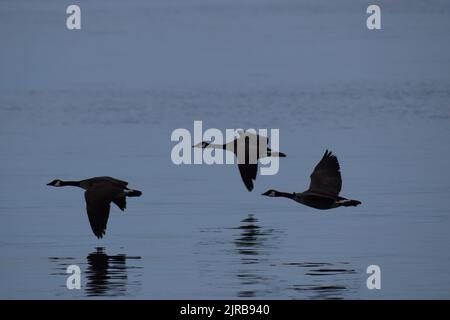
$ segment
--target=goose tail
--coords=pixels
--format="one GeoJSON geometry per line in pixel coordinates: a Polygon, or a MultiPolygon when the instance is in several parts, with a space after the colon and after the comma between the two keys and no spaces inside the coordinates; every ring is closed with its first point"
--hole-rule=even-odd
{"type": "Polygon", "coordinates": [[[277,152],[269,150],[268,155],[272,157],[286,157],[286,154],[285,154],[281,152],[277,152]]]}

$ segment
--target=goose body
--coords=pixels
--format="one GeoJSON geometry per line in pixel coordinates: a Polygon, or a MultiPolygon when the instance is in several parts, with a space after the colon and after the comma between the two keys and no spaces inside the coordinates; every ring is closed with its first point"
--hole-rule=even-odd
{"type": "Polygon", "coordinates": [[[271,197],[283,197],[291,199],[297,202],[316,209],[330,209],[342,206],[357,206],[362,203],[357,200],[347,199],[343,197],[339,196],[342,186],[342,181],[339,163],[336,156],[327,150],[321,160],[314,169],[310,177],[311,180],[309,189],[300,193],[288,193],[275,190],[269,190],[262,194],[263,195],[271,197]]]}
{"type": "Polygon", "coordinates": [[[127,188],[128,182],[113,178],[104,176],[105,177],[98,177],[77,181],[64,181],[57,179],[50,182],[46,185],[57,187],[72,186],[79,187],[85,190],[85,194],[86,208],[91,228],[97,238],[101,238],[105,235],[110,209],[110,203],[112,202],[123,211],[126,209],[126,197],[138,197],[143,193],[140,191],[127,188]]]}
{"type": "Polygon", "coordinates": [[[241,177],[248,191],[252,191],[254,187],[254,182],[256,179],[258,168],[257,160],[266,157],[287,157],[284,153],[272,151],[268,146],[269,142],[269,139],[249,132],[240,132],[240,136],[225,144],[216,144],[203,141],[200,143],[193,146],[194,147],[206,149],[209,148],[220,149],[234,153],[237,159],[238,167],[241,177]]]}

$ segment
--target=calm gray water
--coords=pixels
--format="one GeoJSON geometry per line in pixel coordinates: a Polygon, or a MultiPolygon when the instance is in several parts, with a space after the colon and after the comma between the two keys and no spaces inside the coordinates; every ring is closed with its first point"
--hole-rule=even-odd
{"type": "Polygon", "coordinates": [[[0,1],[0,185],[0,298],[64,299],[85,298],[176,299],[256,298],[265,299],[353,299],[450,298],[450,212],[447,201],[450,190],[449,156],[450,110],[450,4],[445,1],[381,1],[383,30],[369,32],[365,26],[367,4],[356,1],[235,1],[78,1],[82,9],[82,31],[65,30],[65,9],[70,1],[42,1],[32,7],[33,1],[0,1]],[[177,128],[193,129],[193,120],[202,120],[204,128],[280,128],[280,148],[286,155],[276,176],[258,176],[253,193],[247,192],[234,165],[174,165],[170,159],[172,131],[177,128]],[[82,190],[74,188],[49,188],[46,183],[56,178],[71,180],[106,174],[129,181],[132,187],[143,191],[143,197],[129,199],[126,214],[113,206],[105,239],[97,240],[89,228],[82,190]],[[310,173],[327,147],[339,157],[343,179],[342,195],[363,201],[361,207],[319,211],[288,200],[263,197],[259,194],[272,188],[289,192],[307,189],[310,173]],[[82,289],[67,290],[65,268],[74,263],[82,269],[82,289]],[[366,289],[366,267],[373,264],[381,266],[381,290],[366,289]]]}

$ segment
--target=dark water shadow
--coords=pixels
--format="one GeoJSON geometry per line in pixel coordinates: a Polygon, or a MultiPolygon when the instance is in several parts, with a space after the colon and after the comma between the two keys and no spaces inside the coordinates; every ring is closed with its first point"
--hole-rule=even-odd
{"type": "Polygon", "coordinates": [[[279,244],[276,230],[262,226],[254,215],[249,214],[245,219],[241,220],[241,224],[238,228],[239,233],[234,241],[237,253],[240,258],[241,268],[236,275],[240,284],[240,289],[236,295],[241,298],[251,298],[269,296],[287,295],[293,298],[310,299],[338,299],[353,298],[358,295],[358,291],[360,280],[358,273],[349,262],[302,262],[278,263],[276,254],[279,244]],[[282,273],[286,268],[291,268],[287,274],[282,273]],[[300,280],[300,284],[294,283],[300,280]]]}
{"type": "Polygon", "coordinates": [[[300,272],[304,275],[302,284],[289,285],[288,289],[293,291],[299,296],[303,298],[314,299],[341,300],[347,298],[353,298],[357,295],[358,281],[358,274],[356,270],[352,268],[348,262],[339,262],[335,263],[323,262],[302,262],[298,263],[284,263],[283,265],[292,267],[301,268],[300,272]]]}
{"type": "Polygon", "coordinates": [[[245,219],[241,220],[241,225],[235,229],[240,231],[234,241],[236,252],[239,258],[240,264],[239,271],[235,274],[241,287],[237,293],[237,297],[250,298],[263,296],[272,293],[271,287],[275,281],[273,274],[266,272],[270,263],[270,252],[273,247],[276,236],[273,229],[264,227],[260,225],[258,219],[250,213],[245,219]]]}
{"type": "Polygon", "coordinates": [[[123,254],[113,255],[106,255],[104,247],[99,247],[87,256],[87,262],[85,294],[88,296],[121,296],[126,294],[127,292],[129,282],[128,279],[128,272],[130,268],[139,269],[141,267],[131,266],[127,266],[127,261],[134,259],[142,259],[138,257],[127,256],[123,254]]]}
{"type": "Polygon", "coordinates": [[[196,252],[199,261],[202,278],[205,283],[205,291],[209,297],[218,293],[221,298],[224,294],[236,297],[263,297],[273,294],[276,283],[276,274],[270,266],[273,262],[272,254],[278,250],[278,240],[280,231],[262,226],[254,215],[248,214],[235,226],[203,228],[199,231],[203,234],[202,240],[198,242],[196,252]],[[222,288],[221,290],[210,288],[222,288]]]}
{"type": "Polygon", "coordinates": [[[325,257],[317,262],[310,258],[318,255],[310,247],[306,253],[298,252],[302,246],[291,245],[285,241],[284,230],[267,226],[260,222],[255,214],[247,214],[236,227],[220,227],[204,228],[199,231],[204,235],[198,244],[196,252],[199,258],[201,273],[205,283],[205,291],[208,296],[212,296],[218,292],[232,295],[237,298],[313,299],[355,299],[359,297],[359,291],[361,287],[361,271],[352,266],[350,262],[340,262],[341,258],[331,257],[325,257]],[[286,250],[285,245],[290,246],[286,250]]]}
{"type": "MultiPolygon", "coordinates": [[[[71,257],[49,257],[50,262],[57,263],[56,271],[50,274],[67,278],[69,276],[66,272],[67,267],[73,264],[78,265],[81,269],[81,280],[82,284],[81,288],[85,296],[92,297],[112,297],[128,295],[141,287],[141,271],[142,267],[136,265],[136,261],[130,264],[129,260],[134,261],[142,259],[138,256],[128,256],[124,254],[108,255],[103,247],[97,247],[94,251],[88,254],[85,261],[79,262],[78,259],[71,257]]],[[[65,288],[65,278],[60,286],[65,288]]],[[[67,295],[73,291],[67,289],[67,295]]]]}

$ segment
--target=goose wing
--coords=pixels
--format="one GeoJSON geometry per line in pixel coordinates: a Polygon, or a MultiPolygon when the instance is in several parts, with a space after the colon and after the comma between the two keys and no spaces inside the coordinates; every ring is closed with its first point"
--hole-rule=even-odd
{"type": "Polygon", "coordinates": [[[241,138],[235,140],[235,152],[238,164],[239,171],[242,179],[248,191],[252,191],[254,187],[253,182],[256,179],[258,167],[257,163],[250,163],[256,160],[257,162],[258,156],[257,149],[253,146],[250,145],[250,138],[247,136],[241,135],[241,138]],[[244,150],[239,150],[239,145],[244,147],[244,150]],[[250,157],[250,152],[255,152],[255,154],[250,157]],[[241,152],[244,151],[244,154],[241,152]],[[244,145],[241,144],[244,143],[244,145]]]}
{"type": "Polygon", "coordinates": [[[102,238],[106,231],[110,210],[110,205],[111,201],[115,201],[120,195],[124,191],[120,188],[114,187],[109,184],[101,184],[89,189],[85,192],[86,208],[88,216],[92,231],[98,238],[102,238]]]}
{"type": "Polygon", "coordinates": [[[330,152],[331,151],[326,150],[324,155],[320,162],[316,166],[310,177],[311,180],[308,192],[329,196],[337,198],[342,186],[342,180],[340,172],[340,168],[337,157],[330,152]]]}
{"type": "Polygon", "coordinates": [[[111,177],[107,176],[103,176],[105,177],[99,177],[99,178],[110,182],[116,184],[126,187],[128,184],[128,182],[111,177]]]}
{"type": "Polygon", "coordinates": [[[126,195],[122,196],[120,196],[116,198],[112,201],[120,210],[124,211],[126,208],[126,195]]]}
{"type": "Polygon", "coordinates": [[[239,139],[242,139],[246,137],[253,137],[253,140],[254,138],[256,142],[258,139],[262,139],[266,140],[267,144],[269,143],[269,138],[265,136],[260,135],[251,131],[239,131],[239,139]]]}
{"type": "Polygon", "coordinates": [[[268,151],[270,150],[269,145],[269,138],[252,132],[244,131],[246,132],[240,131],[239,134],[239,138],[235,139],[235,149],[237,152],[237,144],[240,143],[245,143],[245,147],[247,152],[248,148],[256,149],[255,151],[257,152],[257,156],[259,159],[259,150],[268,151]]]}
{"type": "Polygon", "coordinates": [[[118,187],[119,186],[125,189],[128,184],[128,182],[114,178],[107,176],[103,176],[99,177],[96,177],[83,180],[80,181],[81,188],[88,189],[101,185],[105,185],[109,184],[109,185],[118,187]]]}
{"type": "Polygon", "coordinates": [[[238,164],[239,171],[242,179],[246,187],[249,191],[252,191],[254,187],[253,182],[256,178],[257,172],[258,167],[257,164],[238,164]]]}

